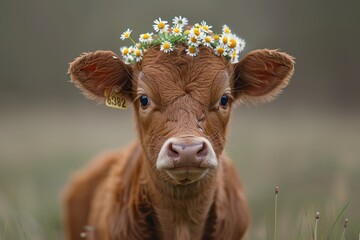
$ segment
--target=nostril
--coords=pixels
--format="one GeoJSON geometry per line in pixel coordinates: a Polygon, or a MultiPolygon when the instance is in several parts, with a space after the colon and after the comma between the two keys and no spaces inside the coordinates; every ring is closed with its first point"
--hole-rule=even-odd
{"type": "Polygon", "coordinates": [[[168,156],[173,159],[179,158],[180,155],[179,155],[178,151],[175,150],[173,146],[173,143],[169,143],[168,146],[168,156]]]}
{"type": "Polygon", "coordinates": [[[202,146],[198,151],[196,154],[196,157],[199,158],[203,158],[207,156],[208,154],[208,148],[206,143],[204,142],[203,141],[202,146]]]}

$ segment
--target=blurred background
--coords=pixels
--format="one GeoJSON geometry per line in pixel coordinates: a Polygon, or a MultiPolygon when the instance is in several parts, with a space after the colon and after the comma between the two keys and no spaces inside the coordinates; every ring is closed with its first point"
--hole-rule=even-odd
{"type": "Polygon", "coordinates": [[[137,37],[142,32],[152,31],[152,22],[159,17],[171,21],[174,16],[185,16],[193,23],[205,20],[220,32],[222,24],[228,24],[237,35],[245,39],[247,44],[244,53],[261,48],[281,49],[296,57],[295,73],[289,85],[276,101],[259,107],[240,106],[235,110],[230,127],[227,151],[234,161],[241,176],[249,203],[252,221],[248,239],[272,239],[274,220],[274,189],[276,185],[280,186],[278,213],[278,239],[311,239],[315,212],[320,211],[320,235],[325,238],[330,234],[334,240],[341,233],[344,218],[348,218],[347,239],[357,239],[360,231],[360,81],[359,76],[360,58],[360,1],[317,1],[255,0],[251,1],[229,0],[166,1],[162,0],[147,1],[113,0],[108,1],[82,0],[47,1],[43,0],[21,1],[0,0],[0,239],[62,239],[61,212],[61,191],[72,174],[83,166],[95,155],[104,150],[124,146],[136,138],[131,109],[127,111],[114,110],[85,99],[69,81],[67,73],[68,63],[82,52],[99,50],[111,50],[119,54],[119,49],[124,44],[119,38],[121,33],[129,27],[137,37]],[[339,215],[349,201],[348,207],[339,215]]]}

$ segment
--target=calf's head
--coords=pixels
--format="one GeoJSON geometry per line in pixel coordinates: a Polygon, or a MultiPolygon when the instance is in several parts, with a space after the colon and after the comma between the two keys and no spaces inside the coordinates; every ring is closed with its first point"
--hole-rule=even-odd
{"type": "Polygon", "coordinates": [[[213,176],[219,164],[219,157],[224,148],[227,126],[229,121],[231,110],[235,102],[259,103],[269,101],[275,97],[288,82],[294,70],[294,62],[292,57],[276,50],[258,50],[248,53],[239,63],[231,64],[224,58],[216,56],[208,47],[200,47],[200,54],[194,58],[185,53],[185,47],[180,45],[172,54],[165,54],[156,46],[146,51],[141,62],[136,64],[127,65],[111,51],[98,51],[81,55],[70,64],[69,72],[73,81],[89,98],[105,102],[105,92],[120,92],[134,107],[137,127],[147,165],[156,176],[171,184],[190,184],[207,176],[213,176]]]}

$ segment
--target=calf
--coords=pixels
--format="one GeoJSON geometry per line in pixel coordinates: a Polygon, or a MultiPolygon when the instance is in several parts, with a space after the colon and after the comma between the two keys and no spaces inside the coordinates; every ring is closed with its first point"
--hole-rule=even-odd
{"type": "Polygon", "coordinates": [[[89,166],[75,176],[65,192],[65,224],[68,239],[80,239],[81,233],[89,239],[161,239],[170,240],[227,239],[243,239],[249,224],[248,209],[240,182],[234,166],[224,152],[227,128],[232,108],[236,102],[257,103],[270,101],[287,85],[294,69],[294,59],[285,53],[268,49],[252,51],[236,64],[231,64],[227,59],[215,55],[208,47],[200,46],[198,56],[192,57],[185,53],[186,46],[180,44],[170,55],[160,51],[160,46],[153,46],[145,52],[140,63],[127,65],[111,51],[100,51],[85,53],[70,63],[69,73],[74,83],[89,98],[104,102],[106,92],[119,92],[127,101],[132,103],[138,137],[137,141],[123,150],[109,153],[99,157],[89,166]]]}

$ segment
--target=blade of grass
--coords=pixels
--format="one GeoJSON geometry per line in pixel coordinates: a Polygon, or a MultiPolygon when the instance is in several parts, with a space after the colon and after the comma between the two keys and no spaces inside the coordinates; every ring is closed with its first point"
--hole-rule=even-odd
{"type": "Polygon", "coordinates": [[[348,206],[350,202],[351,201],[348,201],[344,208],[343,208],[337,217],[333,225],[332,226],[331,230],[330,231],[327,238],[329,240],[331,236],[332,232],[334,228],[341,216],[344,212],[348,206]]]}
{"type": "Polygon", "coordinates": [[[29,238],[27,234],[27,233],[23,227],[22,222],[21,224],[21,219],[19,218],[15,220],[15,224],[16,223],[19,234],[21,234],[22,238],[23,239],[28,240],[29,238]]]}
{"type": "Polygon", "coordinates": [[[294,230],[296,230],[298,239],[304,240],[303,239],[301,235],[301,228],[300,230],[295,226],[293,225],[294,230]]]}
{"type": "MultiPolygon", "coordinates": [[[[308,218],[308,212],[305,208],[304,210],[304,214],[305,216],[307,229],[307,233],[309,237],[309,239],[312,239],[313,235],[313,229],[310,224],[308,220],[309,216],[308,218]]],[[[312,214],[315,214],[314,207],[312,210],[312,214]]],[[[313,220],[313,219],[312,217],[311,220],[311,224],[313,220]]]]}
{"type": "MultiPolygon", "coordinates": [[[[300,224],[298,228],[297,229],[298,239],[304,240],[303,239],[301,235],[302,228],[303,224],[303,221],[304,215],[302,215],[300,220],[300,224]]],[[[294,228],[296,228],[295,225],[294,228]]]]}
{"type": "Polygon", "coordinates": [[[315,221],[314,237],[314,240],[317,240],[318,224],[318,223],[320,216],[319,212],[316,212],[315,221]]]}
{"type": "MultiPolygon", "coordinates": [[[[313,225],[311,224],[315,223],[314,219],[315,218],[311,217],[311,223],[308,221],[306,221],[306,225],[307,225],[309,240],[310,239],[314,240],[314,232],[313,225]]],[[[314,216],[315,214],[315,210],[313,206],[312,209],[311,216],[314,216]]],[[[309,218],[307,214],[307,212],[305,212],[306,216],[306,218],[309,218]]]]}
{"type": "Polygon", "coordinates": [[[7,220],[5,220],[4,227],[4,235],[3,233],[4,240],[6,240],[6,236],[7,226],[8,222],[7,224],[7,220]]]}
{"type": "Polygon", "coordinates": [[[270,236],[269,231],[269,225],[268,216],[264,216],[266,217],[266,221],[267,235],[267,240],[269,240],[269,234],[270,236]]]}
{"type": "Polygon", "coordinates": [[[344,222],[342,235],[341,240],[345,240],[345,234],[348,223],[348,219],[346,218],[344,222]]]}
{"type": "Polygon", "coordinates": [[[275,188],[275,199],[274,214],[274,240],[277,240],[277,212],[278,196],[279,188],[277,185],[275,188]]]}

